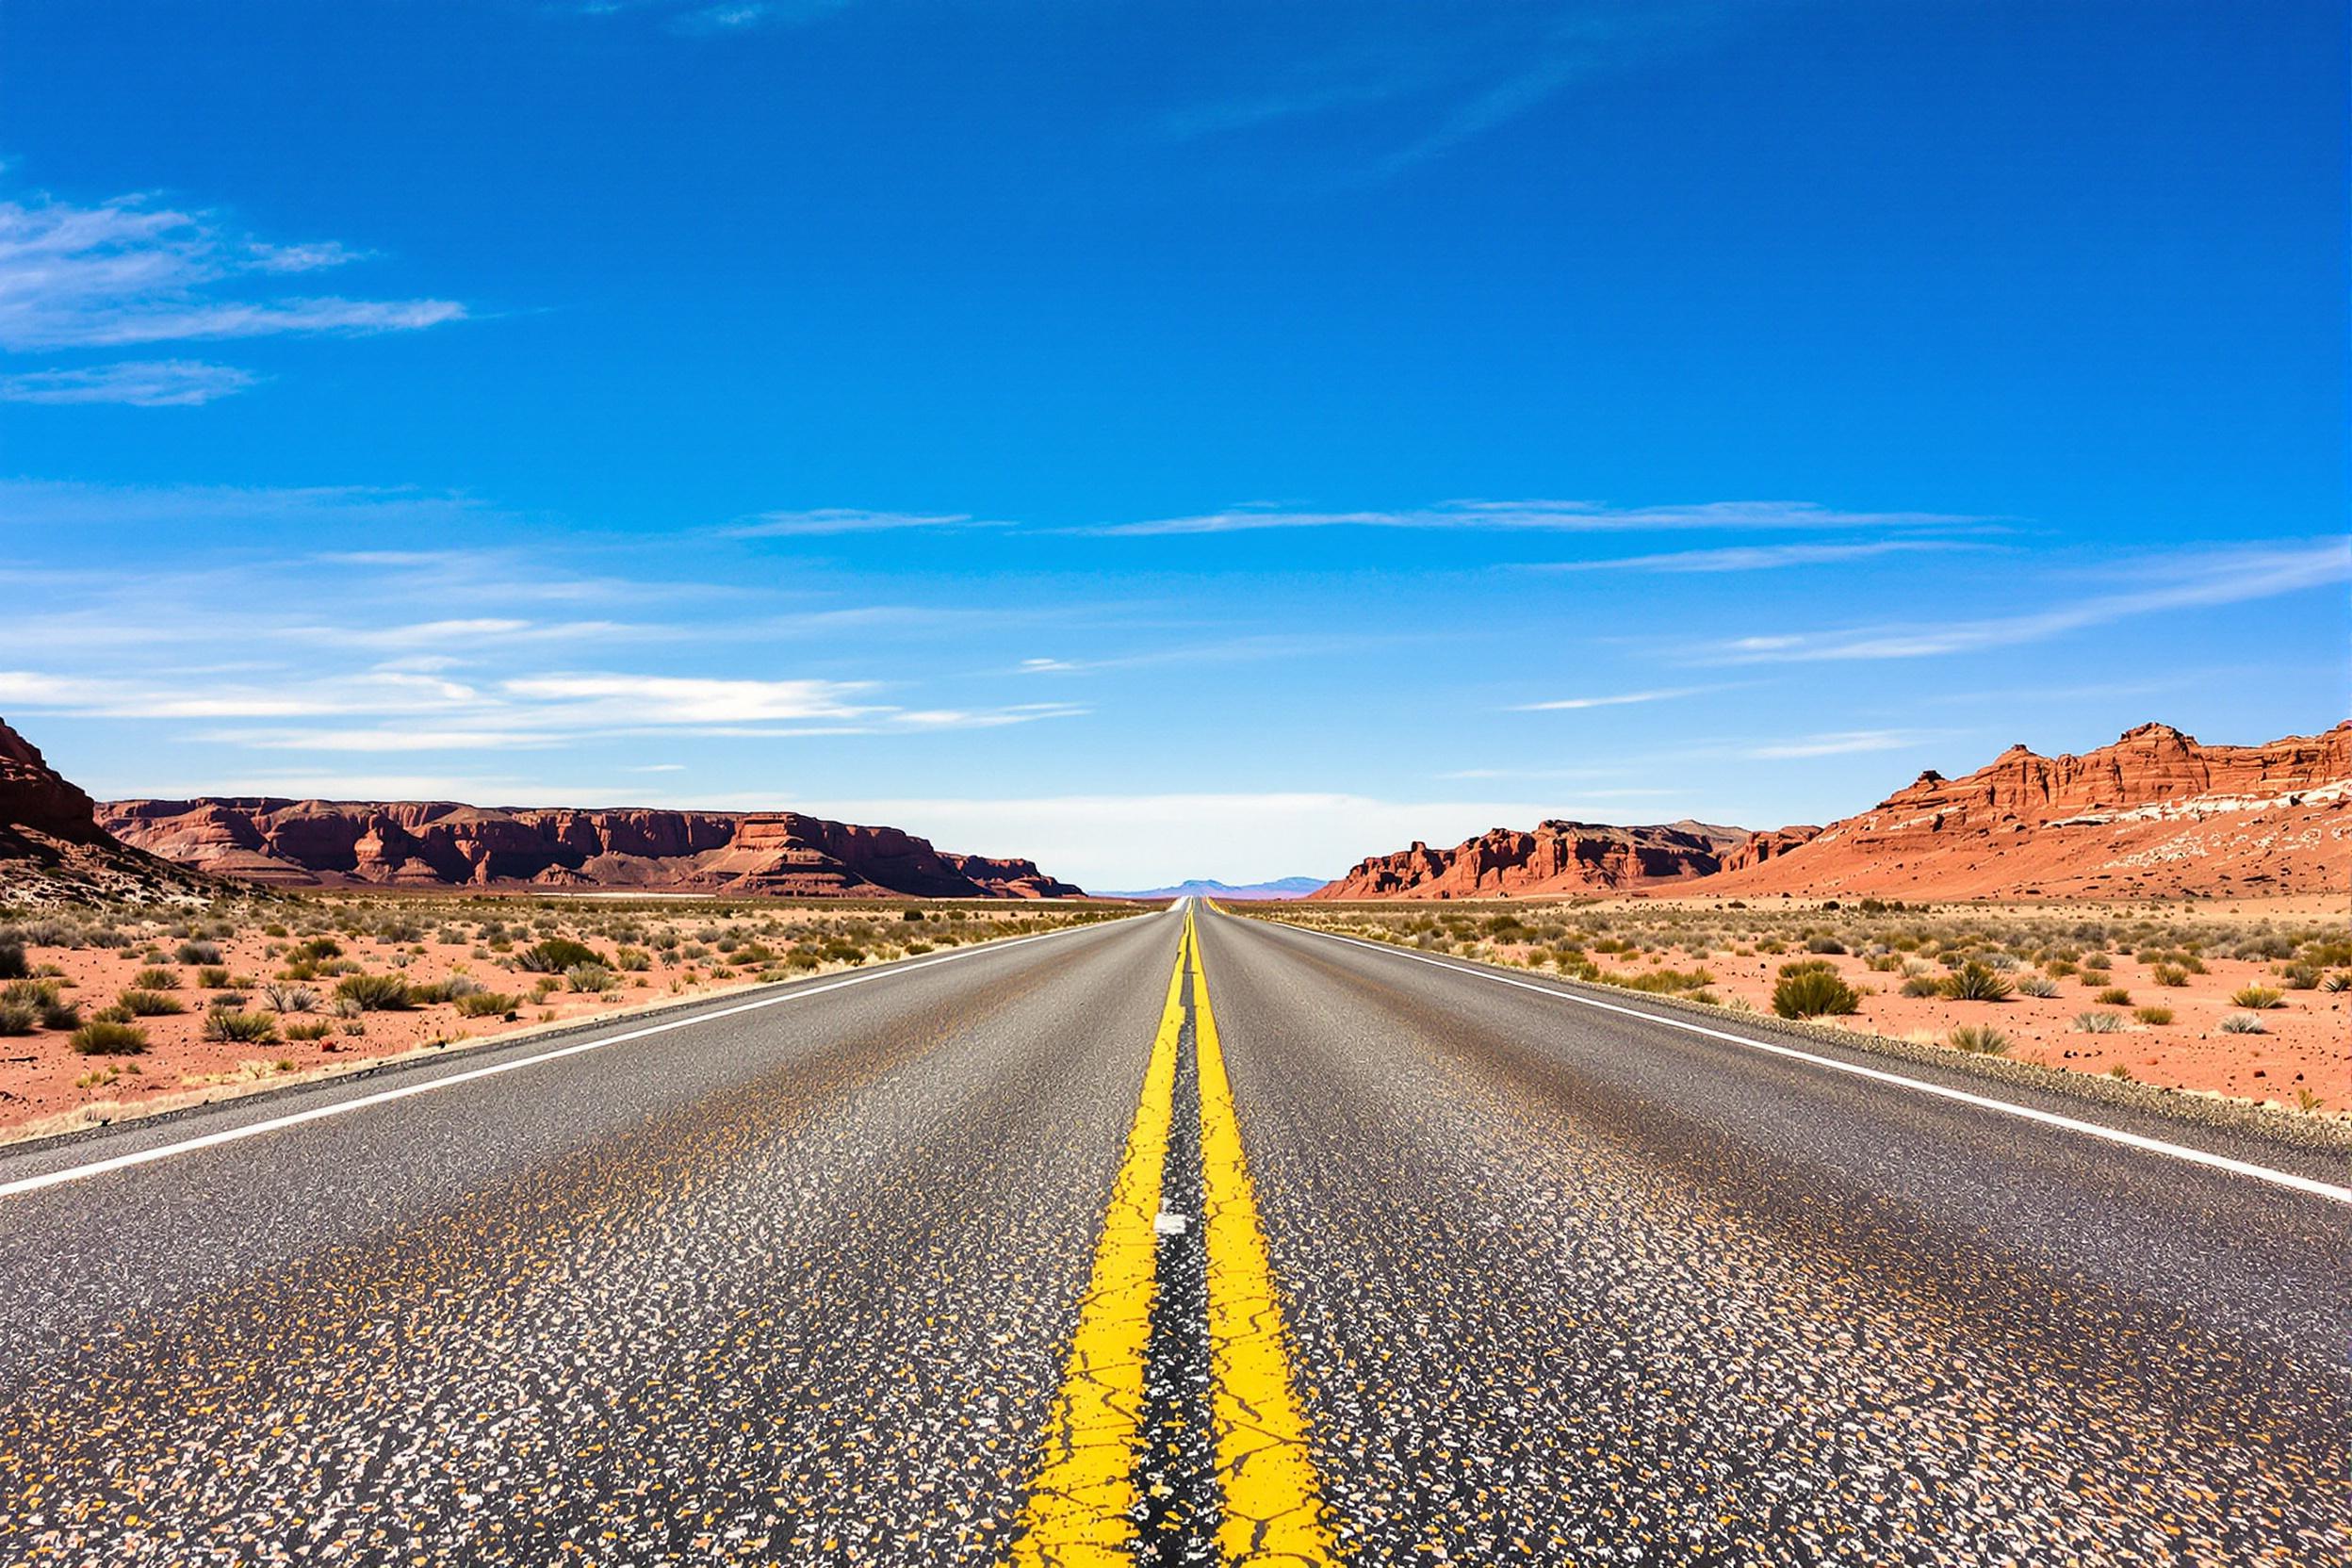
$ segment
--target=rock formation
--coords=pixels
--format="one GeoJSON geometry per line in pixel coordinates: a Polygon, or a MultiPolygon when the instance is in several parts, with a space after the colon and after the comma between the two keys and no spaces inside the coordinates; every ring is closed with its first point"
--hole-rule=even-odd
{"type": "Polygon", "coordinates": [[[0,901],[17,904],[41,904],[101,897],[140,900],[204,897],[217,889],[209,879],[118,842],[94,822],[91,798],[48,766],[40,751],[4,722],[0,722],[0,901]]]}
{"type": "Polygon", "coordinates": [[[446,802],[340,802],[240,797],[110,802],[97,808],[101,825],[122,841],[190,867],[276,886],[514,889],[530,887],[790,896],[1053,897],[1079,895],[1080,889],[1046,875],[1032,861],[948,854],[898,828],[844,824],[792,812],[715,812],[641,808],[484,808],[446,802]]]}
{"type": "Polygon", "coordinates": [[[1953,780],[1931,770],[1871,809],[1820,829],[1760,834],[1725,859],[1723,872],[1686,890],[1695,895],[1876,895],[1911,898],[2248,895],[2352,890],[2352,720],[2313,737],[2292,736],[2262,745],[2207,746],[2165,725],[2147,724],[2083,756],[2044,757],[2017,744],[1974,773],[1953,780]]]}
{"type": "Polygon", "coordinates": [[[1604,893],[1691,880],[1716,872],[1724,855],[1749,842],[1754,836],[1744,830],[1687,821],[1670,825],[1628,827],[1554,820],[1542,823],[1532,832],[1496,828],[1446,851],[1417,841],[1405,851],[1368,858],[1341,878],[1306,896],[1319,900],[1398,898],[1422,899],[1538,896],[1604,893]]]}

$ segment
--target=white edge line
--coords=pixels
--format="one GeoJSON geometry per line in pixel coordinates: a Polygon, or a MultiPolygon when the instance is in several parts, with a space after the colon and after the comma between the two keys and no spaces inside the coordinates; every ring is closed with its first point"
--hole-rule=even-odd
{"type": "Polygon", "coordinates": [[[0,1184],[0,1198],[48,1188],[335,1117],[627,1042],[913,972],[985,953],[995,953],[1078,931],[1100,929],[1099,922],[972,946],[943,955],[789,990],[725,1007],[426,1080],[143,1150],[0,1184]]]}
{"type": "Polygon", "coordinates": [[[1581,1005],[1630,1017],[1881,1083],[1905,1088],[2282,1186],[2340,1203],[2352,1204],[2352,1188],[1972,1092],[1776,1044],[1433,957],[1396,946],[1277,921],[1286,928],[1348,943],[1581,1005]]]}

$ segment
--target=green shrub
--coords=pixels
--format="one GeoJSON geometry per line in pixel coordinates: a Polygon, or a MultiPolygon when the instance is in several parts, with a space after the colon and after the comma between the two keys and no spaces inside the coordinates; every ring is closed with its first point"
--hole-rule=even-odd
{"type": "Polygon", "coordinates": [[[1976,1002],[2001,1002],[2012,994],[2013,987],[1985,963],[1971,958],[1942,984],[1943,994],[1952,1000],[1976,1002]]]}
{"type": "Polygon", "coordinates": [[[321,1019],[286,1025],[284,1033],[286,1038],[291,1041],[311,1042],[324,1038],[333,1033],[335,1026],[331,1021],[321,1019]]]}
{"type": "Polygon", "coordinates": [[[2059,988],[2055,980],[2044,974],[2026,974],[2016,981],[2016,989],[2020,995],[2043,999],[2052,998],[2059,994],[2059,988]]]}
{"type": "Polygon", "coordinates": [[[1901,989],[1903,996],[1914,998],[1937,997],[1943,993],[1943,984],[1931,976],[1918,975],[1906,979],[1901,989]]]}
{"type": "Polygon", "coordinates": [[[1964,1023],[1953,1026],[1948,1040],[1953,1048],[1967,1053],[1992,1055],[2005,1054],[2012,1045],[2009,1037],[1999,1029],[1985,1024],[1964,1023]]]}
{"type": "Polygon", "coordinates": [[[354,1004],[360,1011],[383,1011],[404,1010],[413,1005],[409,985],[398,975],[361,973],[348,976],[338,983],[335,992],[337,998],[354,1004]]]}
{"type": "Polygon", "coordinates": [[[118,1004],[133,1016],[145,1017],[174,1015],[186,1012],[187,1008],[179,1000],[163,991],[135,987],[124,990],[117,998],[118,1004]]]}
{"type": "Polygon", "coordinates": [[[459,998],[456,1004],[458,1015],[467,1018],[501,1017],[514,1014],[522,1004],[521,996],[485,991],[477,991],[459,998]]]}
{"type": "Polygon", "coordinates": [[[266,1012],[240,1012],[232,1008],[216,1006],[207,1010],[204,1018],[203,1037],[209,1041],[224,1043],[269,1043],[278,1038],[278,1027],[274,1016],[266,1012]]]}
{"type": "Polygon", "coordinates": [[[2130,992],[2126,988],[2111,987],[2101,990],[2096,1000],[2102,1004],[2111,1005],[2130,1005],[2132,1001],[2130,992]]]}
{"type": "Polygon", "coordinates": [[[2091,1010],[2078,1014],[2072,1021],[2072,1028],[2079,1032],[2097,1034],[2117,1033],[2123,1031],[2124,1021],[2120,1015],[2112,1011],[2091,1010]]]}
{"type": "Polygon", "coordinates": [[[1854,1014],[1858,1010],[1860,995],[1827,966],[1808,967],[1788,965],[1775,984],[1772,1000],[1773,1011],[1781,1017],[1795,1019],[1854,1014]]]}
{"type": "Polygon", "coordinates": [[[2242,1012],[2225,1016],[2219,1022],[2218,1027],[2221,1033],[2236,1035],[2266,1034],[2267,1030],[2263,1021],[2254,1013],[2242,1012]]]}
{"type": "Polygon", "coordinates": [[[133,976],[131,985],[139,989],[166,991],[179,988],[180,980],[175,971],[158,966],[143,968],[133,976]]]}
{"type": "Polygon", "coordinates": [[[30,972],[23,944],[15,941],[0,942],[0,979],[26,978],[30,972]]]}
{"type": "Polygon", "coordinates": [[[2257,1011],[2284,1007],[2284,994],[2276,988],[2256,985],[2249,985],[2233,993],[2230,999],[2232,1005],[2257,1011]]]}
{"type": "Polygon", "coordinates": [[[120,1055],[144,1054],[148,1046],[148,1037],[144,1030],[133,1024],[103,1021],[90,1021],[77,1028],[70,1037],[69,1044],[74,1053],[86,1055],[120,1055]]]}
{"type": "Polygon", "coordinates": [[[516,957],[517,967],[530,973],[563,974],[580,965],[602,963],[600,956],[586,944],[565,938],[548,937],[522,951],[516,957]]]}
{"type": "Polygon", "coordinates": [[[613,986],[616,976],[612,971],[598,963],[588,962],[573,965],[564,972],[564,983],[575,992],[586,993],[600,992],[613,986]]]}
{"type": "Polygon", "coordinates": [[[2175,1020],[2174,1008],[2162,1005],[2143,1005],[2134,1009],[2134,1018],[2143,1024],[2154,1026],[2170,1025],[2175,1020]]]}
{"type": "Polygon", "coordinates": [[[2151,970],[2151,977],[2158,986],[2176,988],[2186,986],[2188,979],[2188,972],[2178,964],[2160,963],[2151,970]]]}
{"type": "Polygon", "coordinates": [[[182,965],[198,966],[219,965],[222,960],[221,949],[214,942],[190,940],[180,943],[174,954],[175,960],[182,965]]]}
{"type": "Polygon", "coordinates": [[[33,1034],[40,1025],[40,1010],[32,1004],[0,999],[0,1036],[20,1036],[33,1034]]]}
{"type": "Polygon", "coordinates": [[[1695,990],[1715,984],[1715,977],[1704,968],[1684,972],[1661,967],[1655,971],[1635,974],[1611,974],[1605,977],[1608,983],[1626,988],[1654,993],[1668,994],[1695,990]]]}
{"type": "MultiPolygon", "coordinates": [[[[640,972],[649,971],[653,964],[652,955],[643,948],[623,946],[616,949],[614,956],[615,967],[624,972],[640,972]]],[[[773,961],[776,955],[767,952],[760,961],[773,961]]]]}
{"type": "Polygon", "coordinates": [[[2328,974],[2320,984],[2320,988],[2326,992],[2338,993],[2352,989],[2352,972],[2337,971],[2328,974]]]}

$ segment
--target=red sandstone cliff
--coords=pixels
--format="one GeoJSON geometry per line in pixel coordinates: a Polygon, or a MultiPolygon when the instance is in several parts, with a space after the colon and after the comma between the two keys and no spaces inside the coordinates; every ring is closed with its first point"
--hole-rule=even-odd
{"type": "Polygon", "coordinates": [[[2293,736],[2257,746],[2204,745],[2166,725],[2147,724],[2087,754],[2044,757],[2017,744],[1978,771],[1953,780],[1931,771],[1870,810],[1822,828],[1759,836],[1725,859],[1723,871],[1687,890],[1694,895],[1861,894],[1936,899],[2068,896],[2255,895],[2352,890],[2352,720],[2313,737],[2293,736]],[[1794,842],[1765,843],[1793,832],[1806,835],[1794,842]]]}
{"type": "Polygon", "coordinates": [[[898,828],[844,824],[792,812],[753,813],[631,808],[484,808],[445,802],[335,802],[244,797],[110,802],[97,808],[101,825],[124,841],[201,870],[282,886],[334,886],[605,889],[791,896],[1050,897],[1078,895],[1081,890],[1045,875],[1032,861],[948,854],[898,828]]]}
{"type": "Polygon", "coordinates": [[[135,899],[203,896],[215,890],[209,879],[118,842],[95,823],[90,797],[48,767],[41,752],[7,724],[0,721],[0,896],[8,902],[35,904],[100,896],[135,899]]]}
{"type": "Polygon", "coordinates": [[[1405,851],[1365,858],[1343,877],[1305,896],[1318,900],[1397,898],[1413,899],[1564,895],[1624,890],[1699,878],[1716,871],[1723,855],[1743,845],[1753,837],[1744,830],[1691,822],[1630,827],[1547,820],[1529,833],[1498,827],[1446,851],[1416,842],[1405,851]]]}

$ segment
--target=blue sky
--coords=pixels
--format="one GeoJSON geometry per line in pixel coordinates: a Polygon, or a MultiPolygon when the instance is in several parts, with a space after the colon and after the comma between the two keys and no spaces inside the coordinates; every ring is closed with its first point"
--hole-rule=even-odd
{"type": "Polygon", "coordinates": [[[1925,766],[1962,772],[2013,742],[2081,751],[2150,717],[2232,743],[2322,727],[2346,713],[2344,22],[2340,7],[1898,0],[1508,4],[424,3],[180,7],[19,0],[0,118],[1,711],[97,794],[242,792],[804,808],[898,825],[1102,886],[1337,872],[1362,854],[1536,820],[1817,822],[1870,804],[1925,766]]]}

